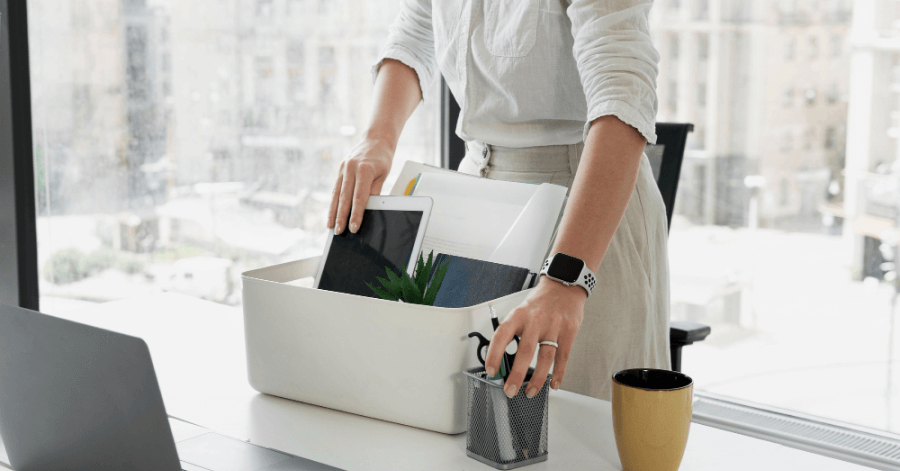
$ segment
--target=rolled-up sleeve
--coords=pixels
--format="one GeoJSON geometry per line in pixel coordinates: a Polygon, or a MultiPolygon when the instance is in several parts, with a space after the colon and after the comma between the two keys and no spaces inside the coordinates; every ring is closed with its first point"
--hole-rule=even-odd
{"type": "Polygon", "coordinates": [[[434,74],[435,66],[434,38],[432,23],[432,0],[403,0],[400,7],[400,11],[389,29],[389,34],[387,43],[380,53],[377,63],[372,67],[373,81],[376,77],[384,59],[393,59],[401,62],[414,70],[417,74],[423,99],[427,96],[426,90],[431,83],[434,74]]]}
{"type": "Polygon", "coordinates": [[[584,133],[586,140],[591,121],[602,116],[613,115],[640,132],[649,143],[656,143],[655,120],[657,109],[656,83],[658,72],[659,56],[650,39],[648,16],[653,0],[572,0],[566,12],[571,21],[574,39],[573,51],[587,100],[588,112],[584,133]]]}

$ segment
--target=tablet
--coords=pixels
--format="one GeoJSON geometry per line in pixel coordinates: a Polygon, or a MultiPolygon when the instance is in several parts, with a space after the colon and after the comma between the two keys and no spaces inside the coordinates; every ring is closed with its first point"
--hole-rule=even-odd
{"type": "Polygon", "coordinates": [[[380,287],[376,277],[386,277],[386,268],[390,268],[397,275],[404,270],[412,276],[432,209],[432,199],[428,197],[396,196],[371,196],[368,200],[360,228],[355,234],[346,229],[339,235],[329,234],[315,283],[315,288],[376,298],[380,298],[366,285],[367,281],[380,287]]]}

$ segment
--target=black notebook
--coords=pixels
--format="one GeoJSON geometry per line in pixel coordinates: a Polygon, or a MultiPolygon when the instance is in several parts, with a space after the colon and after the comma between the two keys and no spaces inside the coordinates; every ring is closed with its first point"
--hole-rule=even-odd
{"type": "Polygon", "coordinates": [[[438,254],[435,258],[431,276],[437,268],[445,263],[449,263],[448,269],[435,299],[434,306],[455,308],[472,306],[523,290],[530,284],[532,276],[529,269],[458,256],[453,256],[445,254],[438,254]]]}

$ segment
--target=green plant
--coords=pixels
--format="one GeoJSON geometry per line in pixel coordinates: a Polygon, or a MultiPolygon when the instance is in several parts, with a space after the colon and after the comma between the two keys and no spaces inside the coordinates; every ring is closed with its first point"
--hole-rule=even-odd
{"type": "Polygon", "coordinates": [[[78,281],[89,275],[86,266],[85,254],[81,251],[75,248],[67,248],[53,253],[45,266],[45,272],[49,281],[59,284],[66,284],[78,281]]]}
{"type": "Polygon", "coordinates": [[[144,263],[140,260],[132,258],[128,259],[123,259],[118,262],[118,268],[127,274],[132,275],[138,274],[144,270],[144,263]]]}
{"type": "Polygon", "coordinates": [[[433,305],[449,266],[449,259],[433,270],[433,250],[425,263],[424,257],[420,253],[415,272],[412,278],[407,274],[404,268],[399,276],[390,269],[386,267],[387,278],[375,277],[383,285],[383,289],[367,282],[366,285],[374,292],[383,299],[403,302],[412,304],[433,305]]]}
{"type": "Polygon", "coordinates": [[[108,247],[102,247],[88,254],[85,259],[84,266],[85,271],[89,274],[97,273],[112,267],[116,264],[118,257],[116,251],[108,247]]]}

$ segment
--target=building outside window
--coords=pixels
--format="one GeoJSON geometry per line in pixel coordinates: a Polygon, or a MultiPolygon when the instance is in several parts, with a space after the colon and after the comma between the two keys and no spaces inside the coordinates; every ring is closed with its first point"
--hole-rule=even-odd
{"type": "MultiPolygon", "coordinates": [[[[318,0],[82,0],[76,7],[67,2],[27,0],[29,21],[42,26],[29,28],[35,156],[41,308],[49,312],[160,291],[180,292],[231,305],[240,305],[240,272],[321,253],[325,238],[325,214],[339,163],[356,144],[367,119],[372,94],[371,67],[399,5],[385,0],[355,1],[355,9],[364,10],[378,2],[377,22],[362,16],[337,18],[330,4],[321,9],[318,0]],[[202,284],[184,282],[187,278],[208,280],[202,284]]],[[[396,153],[395,173],[408,158],[438,165],[436,99],[429,99],[412,116],[396,153]]],[[[436,98],[437,86],[425,91],[436,98]]]]}
{"type": "Polygon", "coordinates": [[[680,34],[706,35],[709,41],[707,65],[697,68],[697,57],[679,57],[660,69],[659,84],[678,80],[679,86],[699,91],[703,83],[712,89],[705,107],[690,93],[680,97],[673,86],[659,87],[660,120],[689,122],[706,131],[705,147],[690,145],[686,151],[669,239],[672,318],[712,324],[711,342],[693,345],[684,350],[683,369],[694,377],[698,390],[894,432],[900,431],[900,405],[896,393],[900,353],[900,328],[889,333],[889,324],[894,317],[895,275],[884,256],[895,257],[900,195],[892,192],[900,177],[900,92],[900,46],[900,10],[895,0],[819,1],[768,0],[749,2],[710,0],[710,12],[723,12],[724,21],[739,4],[752,12],[739,22],[669,21],[662,12],[651,10],[651,34],[655,39],[680,34]],[[865,375],[872,381],[831,389],[834,377],[865,375]],[[843,342],[837,352],[832,340],[838,338],[843,342]]]}

